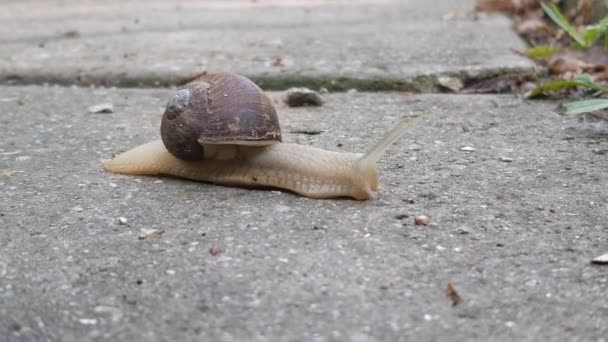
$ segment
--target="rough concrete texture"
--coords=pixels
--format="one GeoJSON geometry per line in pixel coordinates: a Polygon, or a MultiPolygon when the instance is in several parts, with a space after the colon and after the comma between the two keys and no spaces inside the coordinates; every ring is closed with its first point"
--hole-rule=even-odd
{"type": "Polygon", "coordinates": [[[350,2],[314,1],[217,1],[203,2],[127,1],[121,0],[68,2],[56,0],[20,1],[12,0],[3,2],[0,18],[0,83],[40,83],[45,82],[134,86],[171,85],[182,82],[205,71],[232,71],[249,76],[267,89],[285,89],[290,86],[326,87],[338,91],[353,88],[373,90],[437,90],[436,76],[446,74],[460,77],[465,80],[491,77],[506,72],[529,72],[534,68],[531,62],[513,53],[511,49],[524,49],[523,43],[510,29],[510,22],[502,16],[480,16],[473,20],[474,0],[438,0],[422,7],[419,1],[363,0],[350,2]]]}
{"type": "Polygon", "coordinates": [[[62,340],[173,341],[508,341],[605,341],[608,334],[608,267],[590,264],[591,259],[606,252],[608,159],[607,131],[553,114],[553,104],[523,102],[512,96],[465,96],[352,93],[326,96],[323,108],[279,109],[286,140],[336,150],[363,151],[403,114],[429,112],[428,118],[399,141],[379,164],[380,177],[390,190],[379,193],[377,199],[363,202],[348,200],[313,200],[278,191],[245,190],[166,178],[121,176],[104,172],[97,160],[158,137],[159,115],[172,90],[93,89],[33,87],[0,87],[0,337],[2,341],[62,340]],[[107,101],[115,105],[113,114],[88,114],[87,107],[107,101]],[[449,281],[463,300],[454,307],[444,293],[449,281]],[[165,230],[160,237],[140,240],[141,229],[165,230]],[[415,226],[412,218],[420,213],[430,216],[430,226],[415,226]],[[302,130],[321,130],[319,135],[289,133],[302,130]],[[223,253],[213,256],[208,249],[221,246],[223,253]]]}

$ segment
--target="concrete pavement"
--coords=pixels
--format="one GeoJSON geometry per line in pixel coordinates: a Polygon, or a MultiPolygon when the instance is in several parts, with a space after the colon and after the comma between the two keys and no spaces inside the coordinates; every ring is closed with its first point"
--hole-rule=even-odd
{"type": "Polygon", "coordinates": [[[531,62],[513,53],[510,49],[524,49],[523,43],[509,28],[510,22],[502,16],[480,16],[476,19],[469,18],[474,0],[450,0],[434,1],[432,6],[416,1],[286,1],[216,1],[206,2],[112,1],[88,1],[75,3],[59,1],[36,2],[36,7],[27,2],[12,1],[4,5],[0,17],[3,23],[0,29],[0,82],[27,83],[97,84],[127,86],[154,86],[173,85],[206,71],[230,71],[249,76],[267,89],[285,89],[290,86],[325,87],[329,89],[398,90],[436,91],[438,76],[449,74],[466,80],[491,77],[503,73],[528,73],[534,68],[531,62]]]}
{"type": "Polygon", "coordinates": [[[165,178],[121,176],[104,172],[98,160],[157,137],[160,113],[172,90],[98,89],[30,86],[1,88],[2,127],[10,127],[0,138],[2,228],[0,234],[0,330],[9,341],[40,340],[173,340],[260,341],[517,340],[522,341],[574,339],[602,342],[608,332],[606,324],[608,278],[605,267],[590,265],[590,259],[605,252],[607,159],[608,144],[600,129],[555,115],[553,103],[523,103],[513,96],[466,96],[359,93],[327,95],[323,108],[279,109],[286,140],[336,150],[363,151],[399,117],[410,112],[430,112],[430,116],[395,145],[379,165],[380,177],[390,190],[369,201],[313,200],[278,191],[246,190],[165,178]],[[102,102],[114,103],[114,114],[88,114],[87,107],[102,102]],[[450,281],[463,299],[454,308],[443,289],[450,281]],[[419,213],[430,216],[430,226],[414,226],[413,217],[419,213]],[[141,230],[164,230],[159,237],[140,240],[141,230]],[[289,133],[301,130],[320,130],[319,135],[289,133]],[[215,256],[208,251],[216,245],[224,252],[215,256]]]}
{"type": "Polygon", "coordinates": [[[437,77],[448,73],[467,80],[514,72],[529,73],[533,65],[510,52],[523,46],[502,16],[470,17],[473,0],[411,1],[170,1],[6,1],[0,6],[0,178],[0,341],[460,341],[464,340],[521,341],[606,341],[608,269],[589,260],[606,252],[608,143],[605,126],[564,118],[554,113],[556,102],[525,102],[516,96],[346,92],[325,94],[323,107],[287,108],[280,102],[281,93],[271,93],[279,113],[285,140],[340,151],[363,152],[403,115],[429,112],[429,116],[399,141],[379,163],[379,174],[388,189],[371,201],[313,200],[280,191],[245,190],[167,178],[122,176],[104,172],[98,160],[158,137],[160,116],[176,84],[203,71],[232,71],[249,75],[268,89],[283,89],[291,85],[345,89],[437,91],[437,77]],[[444,292],[450,282],[463,300],[455,307],[444,292]],[[112,103],[114,113],[89,113],[89,106],[112,103]],[[414,226],[414,215],[429,215],[429,226],[414,226]],[[99,85],[157,86],[153,88],[104,88],[99,85]]]}

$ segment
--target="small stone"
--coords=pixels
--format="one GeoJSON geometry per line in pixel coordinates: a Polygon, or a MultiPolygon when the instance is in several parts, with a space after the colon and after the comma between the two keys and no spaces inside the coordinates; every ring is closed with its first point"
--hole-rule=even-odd
{"type": "Polygon", "coordinates": [[[107,319],[111,320],[113,322],[118,322],[121,318],[123,315],[121,311],[117,308],[109,306],[99,305],[94,308],[93,311],[101,317],[107,319]]]}
{"type": "Polygon", "coordinates": [[[88,112],[97,114],[104,113],[113,113],[113,105],[110,103],[101,103],[103,104],[99,104],[91,106],[88,108],[88,112]]]}
{"type": "Polygon", "coordinates": [[[438,251],[444,251],[446,248],[440,245],[437,245],[436,248],[438,251]]]}
{"type": "Polygon", "coordinates": [[[155,238],[160,238],[165,232],[164,230],[150,229],[141,229],[141,233],[138,237],[139,240],[145,240],[155,238]]]}
{"type": "Polygon", "coordinates": [[[125,217],[119,217],[118,219],[118,223],[121,225],[126,225],[128,221],[127,220],[125,217]]]}
{"type": "Polygon", "coordinates": [[[593,259],[592,262],[592,264],[608,265],[608,253],[607,253],[593,259]]]}
{"type": "Polygon", "coordinates": [[[18,156],[17,158],[16,156],[16,161],[21,162],[26,161],[32,159],[32,157],[30,156],[18,156]]]}
{"type": "Polygon", "coordinates": [[[119,186],[115,183],[109,183],[108,185],[113,188],[115,188],[119,186]]]}
{"type": "Polygon", "coordinates": [[[320,96],[317,92],[307,88],[289,88],[286,92],[284,99],[285,103],[290,107],[313,106],[320,106],[324,103],[320,96]]]}
{"type": "Polygon", "coordinates": [[[438,78],[438,83],[443,87],[453,91],[456,92],[462,89],[464,85],[461,79],[453,77],[444,76],[438,78]]]}
{"type": "Polygon", "coordinates": [[[222,253],[223,253],[223,249],[221,247],[217,246],[213,246],[209,249],[209,253],[213,256],[216,256],[222,253]]]}
{"type": "Polygon", "coordinates": [[[507,157],[502,156],[498,158],[499,161],[506,162],[513,162],[513,159],[508,157],[507,157]]]}
{"type": "Polygon", "coordinates": [[[469,146],[465,146],[460,149],[462,151],[468,152],[472,152],[476,150],[474,147],[469,146]]]}
{"type": "Polygon", "coordinates": [[[536,279],[531,279],[527,281],[526,281],[525,285],[529,287],[535,287],[539,285],[540,283],[540,281],[536,279]]]}
{"type": "Polygon", "coordinates": [[[79,322],[84,325],[93,325],[97,324],[97,319],[89,318],[83,318],[79,319],[79,322]]]}
{"type": "Polygon", "coordinates": [[[284,213],[289,211],[292,209],[288,206],[287,206],[280,204],[278,204],[274,206],[274,211],[275,211],[279,213],[284,213]]]}
{"type": "Polygon", "coordinates": [[[166,270],[166,274],[171,275],[175,275],[176,273],[176,271],[171,269],[167,269],[169,270],[166,270]]]}
{"type": "Polygon", "coordinates": [[[66,38],[72,39],[79,38],[80,36],[80,32],[76,30],[69,30],[65,32],[64,31],[63,36],[66,38]]]}
{"type": "Polygon", "coordinates": [[[74,207],[70,210],[77,212],[82,212],[84,209],[80,206],[76,206],[74,207]]]}
{"type": "Polygon", "coordinates": [[[414,218],[415,225],[428,225],[429,223],[429,218],[425,215],[419,215],[414,218]]]}

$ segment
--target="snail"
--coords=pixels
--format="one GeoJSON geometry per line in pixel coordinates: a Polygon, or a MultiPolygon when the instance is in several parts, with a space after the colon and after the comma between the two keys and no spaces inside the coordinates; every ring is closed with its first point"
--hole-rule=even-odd
{"type": "Polygon", "coordinates": [[[114,173],[134,175],[166,175],[230,186],[239,186],[251,188],[281,188],[311,198],[325,198],[346,197],[363,200],[373,197],[378,185],[376,163],[385,152],[405,131],[408,121],[403,119],[391,129],[365,154],[335,152],[309,146],[282,142],[280,127],[276,112],[270,100],[256,84],[243,76],[226,73],[204,75],[180,88],[168,102],[161,123],[161,139],[144,144],[109,159],[101,161],[106,170],[114,173]]]}

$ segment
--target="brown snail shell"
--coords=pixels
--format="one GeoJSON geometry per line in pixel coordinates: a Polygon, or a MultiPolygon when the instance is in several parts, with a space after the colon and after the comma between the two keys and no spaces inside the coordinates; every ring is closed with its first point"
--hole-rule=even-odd
{"type": "Polygon", "coordinates": [[[177,90],[176,94],[168,101],[161,123],[161,138],[167,150],[177,158],[188,160],[202,160],[204,156],[204,144],[223,144],[267,146],[281,141],[281,133],[276,111],[271,101],[258,86],[248,79],[242,76],[228,73],[206,74],[198,78],[177,90]]]}

